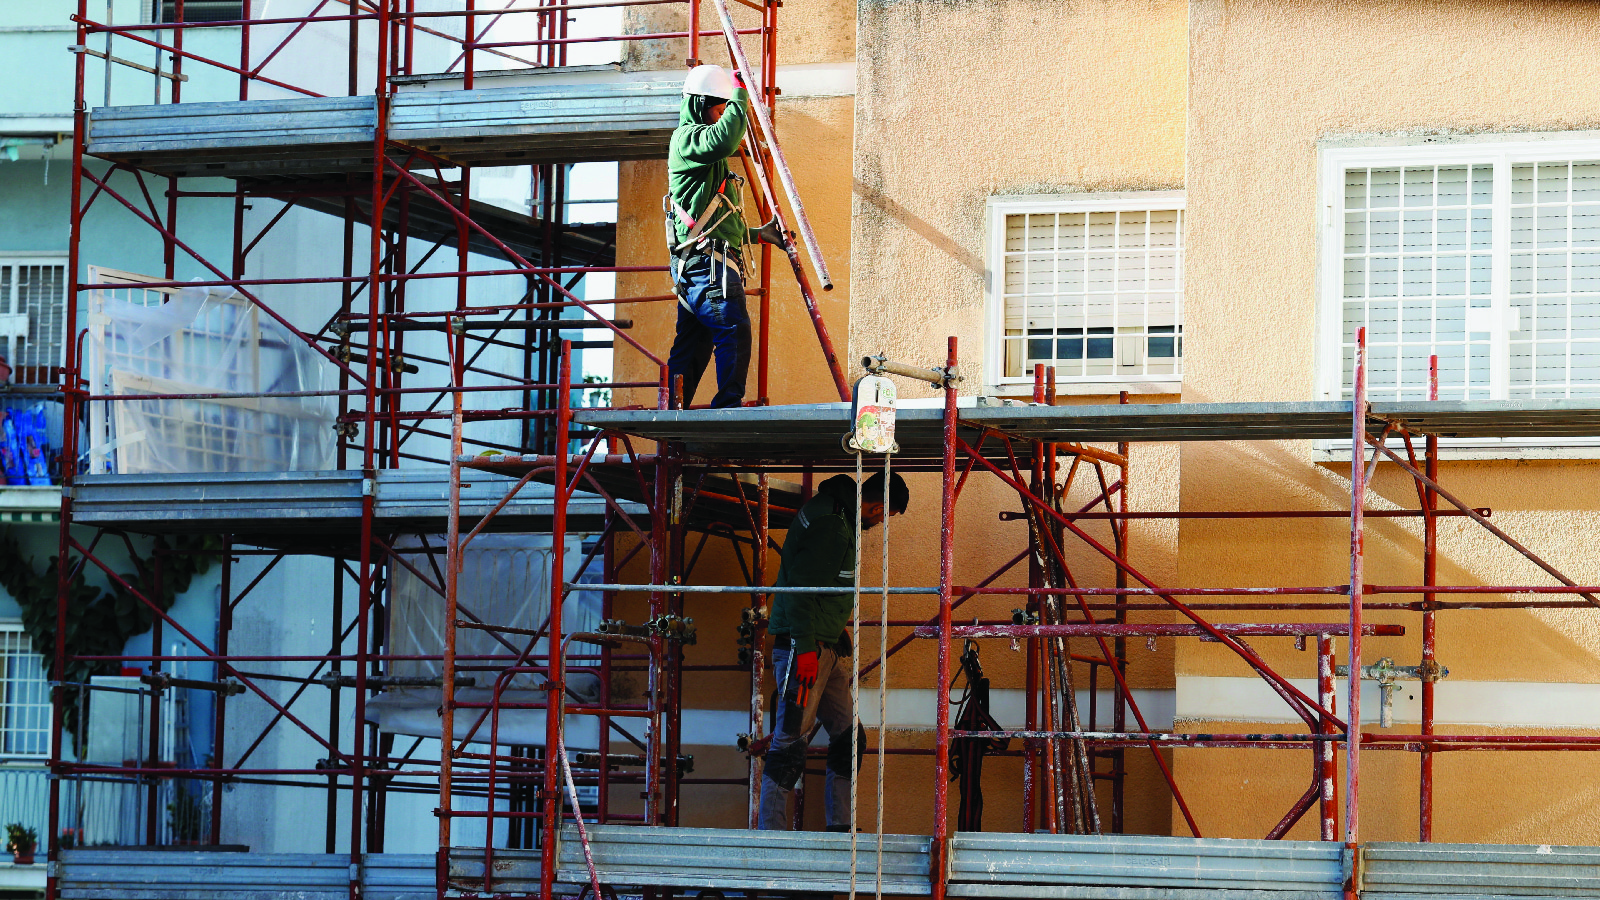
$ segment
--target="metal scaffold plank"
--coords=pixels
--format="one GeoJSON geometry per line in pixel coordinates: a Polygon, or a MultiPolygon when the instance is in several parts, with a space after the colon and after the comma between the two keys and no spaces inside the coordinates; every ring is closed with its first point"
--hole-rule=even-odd
{"type": "MultiPolygon", "coordinates": [[[[241,535],[290,532],[303,537],[309,533],[346,535],[361,518],[363,490],[374,493],[374,520],[399,531],[439,531],[448,513],[448,472],[429,469],[379,470],[371,485],[365,485],[361,471],[134,474],[80,476],[72,487],[77,523],[124,527],[139,531],[168,532],[215,530],[241,535]]],[[[495,519],[492,529],[506,531],[547,529],[553,503],[548,485],[526,486],[495,519]]],[[[469,518],[488,514],[514,482],[487,474],[463,488],[461,514],[469,518]]],[[[605,513],[605,502],[595,495],[579,495],[571,500],[568,515],[594,528],[605,513]]],[[[625,502],[624,508],[638,515],[643,507],[625,502]]]]}
{"type": "MultiPolygon", "coordinates": [[[[459,163],[506,165],[663,157],[678,117],[679,87],[671,82],[642,81],[604,84],[525,85],[465,90],[408,91],[394,95],[386,138],[421,148],[459,163]]],[[[377,120],[375,97],[354,97],[232,101],[97,108],[90,117],[87,154],[166,174],[262,176],[276,172],[370,172],[377,120]]]]}
{"type": "MultiPolygon", "coordinates": [[[[850,889],[851,836],[842,833],[754,831],[702,828],[646,828],[623,826],[589,826],[588,837],[600,882],[613,885],[842,893],[850,889]]],[[[928,836],[884,835],[884,893],[920,895],[930,893],[928,836]]],[[[562,830],[558,876],[563,881],[584,883],[588,876],[575,827],[568,826],[562,830]]],[[[856,868],[858,889],[871,890],[875,880],[876,838],[860,842],[856,868]]]]}
{"type": "Polygon", "coordinates": [[[1539,845],[1430,844],[1374,842],[1363,846],[1363,897],[1369,900],[1418,900],[1423,897],[1468,900],[1527,897],[1600,897],[1600,848],[1539,845]]]}
{"type": "MultiPolygon", "coordinates": [[[[971,406],[958,412],[962,438],[972,444],[985,427],[1021,440],[1059,443],[1278,440],[1349,440],[1350,403],[1329,401],[1298,403],[1201,403],[1077,406],[971,406]]],[[[648,439],[681,441],[692,456],[725,459],[788,459],[838,463],[849,461],[838,440],[849,429],[849,411],[844,403],[715,410],[589,410],[577,412],[575,420],[591,427],[617,430],[648,439]]],[[[1600,436],[1600,409],[1588,401],[1376,402],[1370,408],[1369,433],[1379,434],[1389,422],[1405,422],[1412,432],[1452,437],[1600,436]]],[[[939,451],[942,410],[911,407],[897,411],[897,437],[901,459],[931,458],[939,451]]]]}
{"type": "Polygon", "coordinates": [[[65,900],[281,900],[290,897],[300,900],[342,900],[349,897],[353,870],[358,873],[364,896],[372,900],[418,900],[435,897],[434,857],[424,854],[367,854],[354,870],[347,854],[273,854],[155,849],[93,849],[63,850],[60,863],[60,895],[65,900]]]}
{"type": "Polygon", "coordinates": [[[1007,834],[962,832],[953,837],[949,893],[959,896],[1051,897],[1100,896],[1105,887],[1150,889],[1149,897],[1210,896],[1219,891],[1243,891],[1245,896],[1287,898],[1338,898],[1343,877],[1342,850],[1336,843],[1188,838],[1130,835],[1007,834]],[[1057,891],[1060,886],[1099,886],[1092,892],[1057,891]]]}

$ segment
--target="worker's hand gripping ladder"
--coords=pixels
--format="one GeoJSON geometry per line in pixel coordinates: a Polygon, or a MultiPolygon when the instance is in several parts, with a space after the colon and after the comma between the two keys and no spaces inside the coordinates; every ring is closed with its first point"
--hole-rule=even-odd
{"type": "Polygon", "coordinates": [[[766,172],[763,156],[770,153],[773,166],[794,214],[797,230],[824,290],[832,291],[833,284],[812,228],[806,215],[786,159],[778,142],[771,114],[764,102],[743,49],[726,0],[713,0],[733,61],[746,86],[752,89],[749,105],[755,114],[757,133],[749,136],[747,143],[754,158],[752,162],[764,199],[776,222],[782,248],[789,259],[841,400],[850,401],[851,391],[827,330],[810,283],[801,264],[793,233],[786,226],[781,209],[766,172]]]}

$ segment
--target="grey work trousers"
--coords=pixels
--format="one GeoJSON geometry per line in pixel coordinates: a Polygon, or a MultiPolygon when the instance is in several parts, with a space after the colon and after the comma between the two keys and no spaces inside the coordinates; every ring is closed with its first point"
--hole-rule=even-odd
{"type": "Polygon", "coordinates": [[[787,830],[790,826],[788,802],[793,790],[773,779],[773,768],[794,770],[797,756],[801,772],[809,739],[819,721],[830,739],[830,753],[825,779],[825,810],[829,830],[847,830],[850,823],[850,800],[854,760],[847,759],[853,718],[850,692],[852,659],[839,657],[831,647],[819,651],[816,683],[803,710],[795,704],[799,686],[794,676],[795,654],[792,649],[779,647],[773,650],[773,669],[781,694],[762,784],[758,824],[761,830],[787,830]],[[832,752],[841,741],[845,753],[832,752]],[[845,757],[847,761],[836,762],[835,756],[845,757]]]}

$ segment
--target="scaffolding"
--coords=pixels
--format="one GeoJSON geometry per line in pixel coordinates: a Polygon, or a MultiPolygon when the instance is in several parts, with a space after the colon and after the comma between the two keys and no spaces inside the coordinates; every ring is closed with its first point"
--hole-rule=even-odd
{"type": "MultiPolygon", "coordinates": [[[[766,406],[773,248],[760,248],[756,398],[740,410],[687,410],[660,357],[574,290],[584,275],[666,269],[615,266],[613,233],[562,224],[566,162],[661,156],[677,98],[652,87],[499,86],[474,64],[488,54],[528,71],[562,69],[571,46],[598,39],[568,33],[571,11],[672,4],[687,11],[686,30],[602,36],[615,41],[686,41],[691,65],[707,39],[722,40],[757,92],[757,124],[744,159],[761,221],[789,210],[798,236],[782,246],[841,401],[851,394],[810,286],[832,287],[773,132],[778,2],[741,0],[742,28],[725,0],[630,0],[437,11],[399,0],[319,2],[305,17],[188,23],[125,25],[99,21],[79,2],[70,296],[108,290],[84,278],[84,215],[96,202],[119,206],[160,237],[165,271],[135,284],[172,305],[190,288],[237,297],[338,376],[337,388],[97,392],[77,341],[69,341],[62,392],[69,424],[127,403],[231,403],[323,397],[336,404],[336,473],[66,473],[59,552],[50,827],[51,896],[135,896],[116,875],[92,891],[77,867],[135,864],[60,846],[81,783],[202,784],[208,812],[199,848],[222,848],[225,787],[250,782],[327,793],[326,861],[277,860],[278,880],[350,896],[550,896],[617,890],[857,891],[955,896],[1080,896],[1046,887],[1102,885],[1170,892],[1243,888],[1331,897],[1360,890],[1352,859],[1411,851],[1362,844],[1360,775],[1363,750],[1419,754],[1419,842],[1432,841],[1434,756],[1453,750],[1591,751],[1600,737],[1435,733],[1436,616],[1446,609],[1593,606],[1600,588],[1573,582],[1439,483],[1440,436],[1600,435],[1600,411],[1573,402],[1369,404],[1359,356],[1352,403],[1057,407],[1053,373],[1036,368],[1031,405],[965,406],[954,337],[940,366],[866,366],[938,385],[940,407],[900,409],[894,469],[940,479],[939,583],[865,586],[858,595],[935,597],[939,612],[929,620],[862,614],[859,625],[898,638],[857,668],[862,682],[919,639],[936,644],[933,747],[891,747],[882,729],[867,754],[932,757],[934,811],[925,836],[740,835],[730,856],[726,834],[680,826],[686,788],[731,780],[695,776],[682,746],[686,674],[717,671],[748,680],[750,741],[764,733],[764,649],[770,551],[820,474],[859,471],[863,460],[839,444],[851,427],[848,405],[766,406]],[[1351,455],[1349,510],[1132,511],[1132,446],[1144,441],[1347,440],[1351,455]],[[1150,579],[1129,549],[1131,521],[1200,518],[1349,519],[1349,580],[1338,585],[1173,588],[1150,579]],[[1280,696],[1305,729],[1268,734],[1191,734],[1154,730],[1130,687],[1128,641],[1159,636],[1216,641],[1280,696]],[[67,758],[65,734],[88,686],[66,683],[66,662],[141,667],[152,760],[175,687],[215,696],[209,764],[91,763],[67,758]],[[1309,785],[1261,842],[1205,839],[1162,752],[1173,747],[1293,750],[1308,755],[1309,785]],[[333,640],[322,654],[256,655],[229,650],[233,615],[279,561],[295,554],[331,558],[333,640]],[[1392,685],[1397,666],[1357,667],[1338,711],[1336,641],[1359,662],[1363,637],[1404,633],[1363,619],[1373,609],[1420,615],[1422,724],[1414,736],[1363,732],[1362,677],[1392,685]],[[101,543],[134,549],[128,535],[198,532],[224,534],[217,640],[192,634],[160,602],[164,567],[193,550],[162,545],[135,582],[116,571],[101,543]],[[258,197],[330,212],[344,225],[340,274],[246,279],[248,257],[283,214],[250,235],[244,210],[258,197]],[[1027,835],[991,836],[950,827],[951,750],[1010,740],[1024,772],[1019,799],[1027,835]],[[1022,728],[957,728],[948,692],[963,664],[956,642],[1025,641],[1022,728]],[[68,657],[65,635],[76,575],[93,567],[151,612],[151,653],[68,657]],[[468,549],[497,531],[548,534],[547,596],[511,612],[483,610],[462,583],[468,549]],[[973,478],[990,478],[1020,501],[1028,544],[968,585],[957,582],[958,501],[973,478]],[[1438,585],[1438,522],[1465,517],[1552,576],[1556,585],[1438,585]],[[652,395],[646,409],[578,407],[572,361],[590,328],[657,365],[657,379],[607,385],[652,395]],[[164,105],[88,110],[87,47],[122,65],[112,41],[172,56],[164,105]],[[402,792],[438,796],[439,842],[423,885],[374,880],[404,864],[384,854],[385,802],[402,792]],[[266,72],[287,45],[327,28],[347,34],[347,97],[327,97],[266,72]],[[1363,569],[1365,520],[1378,515],[1422,522],[1422,570],[1416,585],[1370,585],[1363,569]],[[1190,838],[1117,838],[1124,829],[1129,753],[1150,753],[1190,838]],[[438,689],[440,756],[421,760],[368,715],[381,693],[438,689]],[[327,755],[291,767],[250,764],[265,732],[243,746],[227,722],[233,696],[268,706],[272,728],[299,730],[327,755]],[[695,637],[691,603],[743,598],[740,662],[690,666],[682,648],[695,637]],[[398,578],[420,584],[442,608],[438,647],[400,654],[389,626],[398,578]],[[475,167],[534,164],[538,214],[520,218],[470,200],[475,167]],[[180,230],[179,200],[205,198],[233,203],[229,258],[210,262],[180,230]],[[1304,692],[1250,646],[1258,637],[1316,643],[1317,691],[1304,692]],[[326,290],[325,325],[307,330],[261,297],[287,285],[326,290]],[[1416,508],[1370,510],[1365,486],[1381,460],[1415,481],[1416,508]],[[1105,849],[1196,861],[1170,878],[1094,867],[1105,849]],[[695,568],[709,539],[730,544],[743,584],[695,584],[695,568]],[[201,68],[238,77],[237,101],[185,103],[182,87],[201,68]],[[1011,618],[956,625],[955,611],[976,598],[1006,596],[1023,604],[1011,618]],[[185,36],[220,27],[240,32],[236,61],[185,50],[185,36]],[[437,278],[453,284],[454,303],[435,310],[407,304],[408,286],[437,278]],[[524,278],[517,303],[475,303],[479,279],[524,278]],[[297,715],[294,703],[312,689],[330,692],[326,727],[297,715]],[[488,37],[497,20],[535,16],[536,35],[512,42],[488,37]],[[454,56],[442,74],[416,69],[426,43],[449,42],[454,56]],[[518,352],[521,371],[509,375],[477,364],[489,347],[518,352]],[[1107,583],[1092,585],[1072,560],[1082,550],[1111,569],[1107,583]],[[599,594],[597,613],[574,623],[563,609],[577,593],[599,594]],[[1315,808],[1321,844],[1280,840],[1315,808]],[[593,747],[569,747],[569,722],[593,721],[593,747]],[[216,667],[211,679],[177,677],[172,667],[199,660],[216,667]],[[240,588],[233,565],[249,555],[269,562],[240,588]],[[185,187],[201,174],[234,178],[233,191],[185,187]],[[418,437],[448,442],[447,459],[415,452],[418,437]],[[175,632],[199,651],[179,658],[160,649],[175,632]],[[1261,623],[1213,622],[1214,613],[1263,612],[1261,623]],[[200,282],[177,279],[184,257],[211,273],[200,282]],[[423,485],[415,502],[397,504],[391,485],[423,485]],[[509,392],[518,404],[494,410],[473,401],[509,392]],[[1219,855],[1241,861],[1219,876],[1203,861],[1219,855]],[[516,441],[485,437],[490,424],[515,426],[516,441]],[[250,42],[265,27],[284,35],[266,49],[250,42]],[[616,689],[623,674],[645,682],[635,697],[616,689]],[[505,268],[475,269],[472,253],[503,259],[505,268]],[[259,672],[259,664],[302,666],[297,676],[259,672]],[[1151,624],[1130,613],[1174,613],[1178,622],[1151,624]],[[1038,860],[1035,870],[987,864],[998,859],[1038,860]],[[623,785],[640,787],[638,804],[613,799],[623,785]],[[481,101],[477,125],[451,124],[481,101]],[[1091,653],[1072,653],[1068,638],[1091,640],[1091,653]],[[204,482],[191,505],[173,497],[204,482]],[[1336,756],[1346,756],[1342,805],[1336,756]],[[262,100],[263,85],[293,96],[262,100]],[[1087,482],[1091,502],[1068,501],[1087,482]]],[[[161,846],[161,790],[141,793],[142,844],[161,846]]],[[[758,753],[742,778],[753,828],[762,771],[758,753]]],[[[67,459],[89,450],[66,428],[67,459]]]]}
{"type": "MultiPolygon", "coordinates": [[[[646,391],[659,406],[676,405],[663,354],[629,335],[633,322],[600,313],[578,287],[590,275],[665,272],[666,266],[616,266],[616,227],[566,224],[567,167],[574,162],[662,158],[678,116],[679,88],[673,81],[604,78],[567,60],[582,45],[682,44],[694,66],[706,40],[723,41],[752,91],[757,123],[740,154],[758,221],[778,220],[779,253],[795,277],[840,397],[847,389],[801,253],[824,291],[833,287],[775,135],[778,2],[710,3],[693,0],[425,5],[400,0],[316,2],[297,16],[260,17],[245,0],[237,16],[186,21],[184,0],[159,5],[154,22],[118,23],[78,3],[68,333],[63,389],[67,459],[90,459],[89,473],[66,472],[57,571],[50,859],[62,860],[61,835],[84,824],[86,785],[124,786],[135,793],[137,835],[113,843],[224,849],[226,789],[243,784],[326,793],[325,851],[353,861],[343,879],[350,897],[374,886],[367,874],[401,866],[383,853],[386,800],[407,793],[439,797],[440,844],[427,894],[492,887],[496,847],[553,849],[547,808],[561,767],[549,764],[556,745],[528,737],[530,717],[547,717],[552,669],[588,674],[601,690],[567,712],[603,715],[597,748],[580,755],[578,778],[606,803],[610,785],[640,782],[652,797],[643,813],[602,813],[607,822],[675,823],[680,785],[694,784],[664,703],[679,681],[637,703],[610,697],[612,673],[636,668],[652,681],[682,678],[665,649],[686,636],[665,612],[650,636],[588,633],[590,651],[569,650],[558,598],[547,622],[481,616],[458,596],[466,546],[498,532],[542,534],[558,582],[572,531],[588,534],[578,568],[625,564],[616,541],[645,509],[597,487],[586,499],[514,496],[533,476],[561,476],[573,442],[587,437],[565,413],[586,390],[646,391]],[[323,614],[335,622],[326,651],[293,655],[231,648],[240,603],[264,603],[258,588],[283,559],[307,556],[332,560],[323,614]],[[67,644],[75,586],[88,571],[108,580],[154,622],[149,652],[86,655],[67,644]],[[342,226],[339,270],[247,278],[253,255],[294,206],[332,215],[342,226]],[[73,754],[69,735],[96,695],[132,691],[150,750],[113,762],[73,754]],[[143,276],[94,267],[85,221],[105,205],[139,221],[162,248],[163,271],[143,276]],[[216,637],[195,633],[169,611],[162,584],[182,559],[216,555],[222,566],[216,637]],[[440,756],[427,760],[374,721],[375,699],[410,690],[443,698],[440,756]],[[334,425],[333,471],[300,471],[271,455],[286,443],[250,434],[269,415],[334,425]],[[205,753],[179,766],[155,744],[185,690],[215,698],[205,753]],[[449,601],[440,645],[396,649],[397,580],[449,601]],[[628,347],[660,369],[656,379],[573,385],[573,348],[628,347]],[[515,483],[466,485],[457,476],[463,447],[559,460],[515,483]],[[476,170],[531,165],[531,215],[473,200],[476,170]],[[176,356],[199,348],[228,361],[210,382],[172,366],[106,378],[107,358],[176,356]],[[607,9],[620,15],[667,6],[686,23],[681,30],[574,31],[576,17],[607,9]],[[318,748],[300,764],[261,764],[263,741],[288,728],[318,748]],[[232,205],[228,249],[207,254],[210,223],[186,214],[195,201],[232,205]],[[132,689],[65,678],[73,664],[143,673],[132,689]],[[130,71],[154,84],[155,106],[110,106],[130,71]],[[129,448],[175,436],[197,438],[179,454],[130,464],[129,448]],[[240,702],[262,703],[272,714],[261,734],[242,734],[227,710],[240,702]],[[466,819],[484,834],[482,852],[450,851],[452,827],[466,819]],[[141,559],[132,535],[155,536],[154,550],[134,575],[117,571],[119,554],[141,559]],[[515,302],[485,301],[485,282],[522,279],[515,302]],[[313,721],[295,705],[311,691],[327,692],[327,721],[313,721]],[[431,307],[415,295],[438,282],[451,285],[454,301],[431,307]],[[284,384],[316,366],[337,375],[335,384],[284,384]],[[256,231],[247,209],[266,200],[283,206],[256,231]],[[457,632],[483,634],[489,648],[457,654],[457,632]],[[479,360],[490,349],[517,355],[515,368],[490,368],[479,360]],[[188,546],[176,535],[220,534],[221,549],[188,546]],[[272,298],[296,290],[318,299],[293,310],[272,298]],[[242,585],[236,564],[252,556],[265,563],[242,585]],[[217,99],[218,79],[237,79],[236,97],[217,99]],[[161,824],[185,803],[183,834],[161,824]],[[89,73],[90,56],[105,63],[104,88],[89,73]],[[153,410],[137,432],[124,410],[153,410]],[[283,70],[315,53],[318,71],[283,70]],[[329,403],[304,416],[284,404],[329,403]],[[264,375],[262,356],[288,360],[264,375]],[[217,55],[217,34],[238,56],[217,55]],[[232,178],[229,190],[196,178],[232,178]],[[198,662],[211,677],[184,676],[198,662]]],[[[758,301],[754,406],[767,404],[774,245],[756,251],[748,296],[758,301]]],[[[671,529],[750,547],[766,540],[766,516],[748,531],[708,509],[671,529]]],[[[79,891],[70,851],[49,885],[52,897],[79,891]]],[[[324,866],[307,864],[306,883],[326,887],[324,866]]],[[[674,296],[621,297],[633,310],[674,296]]],[[[94,880],[127,861],[101,857],[94,880]]],[[[633,473],[665,484],[647,459],[633,473]]],[[[608,595],[597,626],[612,625],[608,595]]],[[[645,534],[668,529],[657,515],[645,534]]]]}

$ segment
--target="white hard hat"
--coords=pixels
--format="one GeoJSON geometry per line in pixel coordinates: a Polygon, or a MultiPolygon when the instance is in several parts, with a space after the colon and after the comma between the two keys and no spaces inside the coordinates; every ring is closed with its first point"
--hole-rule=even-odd
{"type": "Polygon", "coordinates": [[[683,85],[682,93],[686,95],[702,95],[730,101],[734,95],[735,87],[732,79],[724,69],[717,65],[708,64],[697,66],[691,69],[683,85]]]}

